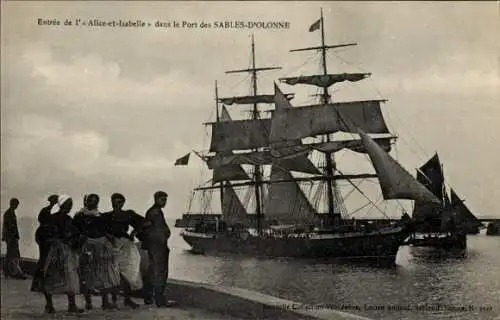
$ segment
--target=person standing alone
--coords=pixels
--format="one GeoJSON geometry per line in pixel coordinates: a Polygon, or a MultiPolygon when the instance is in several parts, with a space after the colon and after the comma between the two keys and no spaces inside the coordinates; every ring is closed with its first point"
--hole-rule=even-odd
{"type": "Polygon", "coordinates": [[[148,266],[148,273],[145,280],[144,293],[144,300],[145,304],[153,304],[153,297],[157,307],[169,307],[172,302],[169,305],[165,300],[164,292],[168,275],[168,266],[170,250],[168,246],[168,242],[171,232],[165,220],[163,210],[166,205],[168,196],[166,192],[162,191],[157,191],[154,195],[154,205],[145,213],[146,224],[149,225],[147,235],[145,241],[144,246],[148,252],[149,261],[148,266]]]}
{"type": "Polygon", "coordinates": [[[3,219],[2,241],[6,242],[6,261],[5,276],[9,276],[18,279],[27,279],[27,278],[20,266],[19,233],[15,211],[18,207],[20,202],[17,198],[12,198],[10,201],[10,205],[4,214],[3,219]]]}

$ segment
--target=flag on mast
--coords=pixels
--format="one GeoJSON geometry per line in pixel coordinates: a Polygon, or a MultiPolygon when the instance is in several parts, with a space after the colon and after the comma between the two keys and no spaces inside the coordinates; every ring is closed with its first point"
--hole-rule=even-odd
{"type": "Polygon", "coordinates": [[[319,19],[311,25],[309,29],[309,32],[312,32],[316,30],[320,29],[320,27],[321,19],[319,19]]]}
{"type": "Polygon", "coordinates": [[[187,165],[189,161],[190,153],[189,153],[184,156],[180,158],[179,158],[176,160],[174,165],[187,165]]]}

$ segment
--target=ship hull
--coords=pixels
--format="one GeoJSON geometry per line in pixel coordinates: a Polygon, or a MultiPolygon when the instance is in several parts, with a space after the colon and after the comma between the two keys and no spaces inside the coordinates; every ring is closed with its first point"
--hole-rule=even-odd
{"type": "Polygon", "coordinates": [[[447,251],[464,250],[467,248],[467,234],[465,233],[461,233],[449,235],[444,235],[432,236],[428,235],[421,238],[415,237],[409,241],[413,247],[430,247],[447,251]]]}
{"type": "Polygon", "coordinates": [[[230,253],[257,256],[308,258],[343,258],[370,261],[378,261],[386,263],[395,263],[395,259],[400,246],[410,234],[403,228],[393,228],[389,230],[368,233],[356,232],[340,234],[329,233],[323,234],[319,233],[295,234],[280,237],[274,236],[252,236],[247,233],[233,234],[225,232],[208,234],[185,231],[181,234],[185,241],[191,246],[193,251],[199,253],[230,253]]]}
{"type": "Polygon", "coordinates": [[[486,235],[492,236],[496,236],[500,235],[500,223],[492,222],[490,222],[487,227],[486,235]]]}

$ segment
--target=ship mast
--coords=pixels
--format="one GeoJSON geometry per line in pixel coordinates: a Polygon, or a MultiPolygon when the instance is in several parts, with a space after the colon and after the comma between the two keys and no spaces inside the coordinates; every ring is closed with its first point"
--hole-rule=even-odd
{"type": "MultiPolygon", "coordinates": [[[[260,235],[262,230],[261,221],[261,202],[260,189],[261,173],[260,166],[254,164],[255,193],[256,203],[257,225],[258,234],[260,235]]],[[[257,94],[257,76],[255,56],[255,47],[254,36],[252,33],[251,53],[252,51],[252,73],[253,91],[253,95],[256,96],[257,94]]],[[[253,107],[253,112],[252,119],[259,119],[259,114],[258,107],[256,102],[254,102],[253,107]]]]}
{"type": "MultiPolygon", "coordinates": [[[[220,121],[219,108],[218,101],[219,103],[217,80],[215,80],[215,101],[216,117],[216,121],[218,122],[220,121]]],[[[220,181],[219,183],[220,199],[221,206],[223,205],[224,193],[224,181],[220,181]]]]}
{"type": "MultiPolygon", "coordinates": [[[[258,72],[262,71],[277,70],[282,68],[280,67],[264,67],[258,68],[256,67],[255,46],[254,36],[252,33],[251,40],[251,45],[252,67],[248,69],[226,71],[226,73],[236,73],[249,72],[251,75],[253,91],[252,93],[254,97],[257,97],[257,78],[258,72]]],[[[257,229],[259,236],[262,231],[262,220],[261,195],[262,175],[260,165],[254,165],[254,182],[255,193],[256,207],[257,229]]],[[[253,102],[252,119],[260,119],[260,114],[258,108],[258,102],[253,102]]],[[[254,149],[253,151],[258,151],[258,149],[254,149]]]]}
{"type": "MultiPolygon", "coordinates": [[[[326,172],[326,177],[323,178],[327,182],[328,216],[333,217],[340,214],[340,212],[335,212],[334,194],[335,166],[334,156],[332,152],[325,152],[326,172]]],[[[349,46],[357,45],[356,43],[352,43],[335,45],[326,45],[325,43],[324,20],[322,8],[319,23],[319,27],[321,31],[321,46],[310,47],[306,48],[290,50],[290,52],[304,51],[317,50],[321,50],[322,60],[322,76],[328,76],[328,71],[326,59],[326,53],[327,49],[332,49],[349,46]]],[[[331,103],[331,97],[328,91],[328,86],[323,86],[323,91],[321,95],[323,105],[324,104],[331,103]]],[[[326,134],[323,141],[331,142],[329,134],[326,134]]],[[[313,29],[309,31],[315,31],[313,29]]]]}
{"type": "MultiPolygon", "coordinates": [[[[333,163],[332,154],[328,152],[325,153],[327,180],[328,211],[328,214],[332,217],[338,213],[334,211],[333,183],[334,168],[333,163]]],[[[320,26],[321,30],[321,43],[322,51],[321,49],[322,57],[323,75],[327,75],[326,52],[325,40],[324,29],[324,23],[323,12],[321,8],[320,26]]],[[[324,105],[325,104],[329,103],[330,98],[327,87],[323,87],[323,95],[322,97],[324,105]]],[[[326,136],[326,142],[330,142],[330,137],[328,133],[326,136]]]]}

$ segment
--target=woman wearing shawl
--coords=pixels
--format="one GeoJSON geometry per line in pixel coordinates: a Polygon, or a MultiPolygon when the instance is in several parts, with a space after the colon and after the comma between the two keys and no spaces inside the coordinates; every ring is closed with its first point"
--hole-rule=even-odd
{"type": "MultiPolygon", "coordinates": [[[[144,218],[131,210],[122,210],[126,198],[121,194],[116,193],[111,196],[111,201],[113,210],[104,214],[103,215],[108,232],[113,238],[114,245],[117,250],[115,251],[117,260],[122,278],[123,290],[125,298],[124,305],[135,309],[139,306],[130,298],[132,290],[138,290],[142,288],[143,284],[140,270],[141,258],[139,250],[137,246],[133,241],[136,234],[138,238],[142,239],[142,231],[144,218]],[[134,231],[129,235],[128,233],[129,227],[133,227],[134,231]]],[[[113,294],[113,300],[116,301],[116,294],[113,294]]]]}
{"type": "Polygon", "coordinates": [[[47,256],[49,252],[50,246],[50,239],[57,231],[51,223],[50,224],[52,210],[58,201],[58,195],[52,195],[47,198],[49,205],[41,209],[41,210],[38,216],[39,225],[40,224],[35,233],[35,240],[38,245],[39,249],[39,259],[37,265],[37,269],[35,272],[32,283],[31,291],[36,292],[40,292],[45,293],[43,288],[44,268],[47,256]]]}
{"type": "Polygon", "coordinates": [[[47,240],[50,244],[50,248],[46,258],[44,270],[43,292],[45,293],[46,301],[45,311],[48,313],[54,313],[55,311],[52,300],[52,294],[66,294],[68,298],[68,312],[73,313],[82,313],[83,309],[78,308],[75,302],[75,296],[79,291],[80,287],[78,271],[79,264],[78,255],[79,248],[81,241],[80,235],[71,218],[68,214],[71,210],[73,205],[72,199],[69,196],[63,195],[58,196],[58,205],[57,212],[49,216],[46,223],[53,228],[54,232],[47,236],[47,240]]]}
{"type": "Polygon", "coordinates": [[[80,211],[75,214],[74,221],[80,231],[86,238],[82,248],[81,265],[82,290],[84,294],[86,303],[85,308],[89,310],[92,309],[91,293],[95,290],[99,290],[102,297],[102,309],[109,309],[116,308],[116,306],[108,301],[108,294],[118,287],[120,282],[119,270],[114,258],[112,242],[106,237],[106,231],[105,224],[98,209],[99,200],[99,196],[95,194],[91,194],[84,197],[84,206],[80,211]]]}

